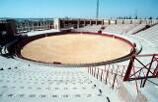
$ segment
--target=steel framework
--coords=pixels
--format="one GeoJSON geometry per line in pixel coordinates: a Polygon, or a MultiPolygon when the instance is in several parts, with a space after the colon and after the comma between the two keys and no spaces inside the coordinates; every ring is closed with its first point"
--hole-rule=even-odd
{"type": "Polygon", "coordinates": [[[125,81],[140,80],[141,80],[141,84],[140,87],[144,87],[146,82],[148,78],[154,78],[158,77],[158,54],[151,54],[139,55],[133,54],[130,59],[129,64],[127,69],[123,80],[125,81]],[[140,60],[144,59],[143,60],[143,61],[140,60]]]}

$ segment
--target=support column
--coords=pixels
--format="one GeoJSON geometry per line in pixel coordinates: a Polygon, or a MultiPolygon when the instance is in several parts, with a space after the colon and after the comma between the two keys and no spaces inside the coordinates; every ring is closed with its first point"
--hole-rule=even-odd
{"type": "Polygon", "coordinates": [[[125,81],[129,81],[130,74],[133,67],[135,56],[136,55],[132,55],[132,57],[131,58],[127,69],[123,80],[125,81]]]}
{"type": "Polygon", "coordinates": [[[80,28],[80,18],[77,22],[77,28],[80,28]]]}
{"type": "Polygon", "coordinates": [[[54,22],[54,27],[55,29],[60,30],[60,19],[55,19],[54,22]]]}

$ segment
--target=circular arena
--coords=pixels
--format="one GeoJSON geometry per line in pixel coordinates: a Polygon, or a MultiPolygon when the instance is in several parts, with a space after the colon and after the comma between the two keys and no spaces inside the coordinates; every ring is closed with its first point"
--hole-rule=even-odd
{"type": "MultiPolygon", "coordinates": [[[[51,100],[54,102],[96,102],[96,100],[99,102],[127,102],[131,99],[131,102],[157,102],[158,93],[154,83],[157,83],[158,69],[157,39],[158,29],[158,25],[154,25],[140,32],[140,27],[147,27],[143,24],[129,24],[129,18],[126,20],[122,19],[122,24],[105,24],[101,25],[97,24],[85,25],[81,28],[79,25],[83,23],[78,23],[77,22],[79,28],[69,29],[41,29],[42,25],[38,31],[35,26],[28,25],[27,20],[25,20],[28,27],[28,33],[25,26],[18,31],[23,31],[5,43],[7,44],[0,46],[2,48],[0,56],[0,100],[7,102],[27,102],[25,101],[34,102],[36,101],[41,102],[48,102],[51,100]],[[148,91],[152,89],[157,91],[148,91]],[[151,82],[147,81],[151,79],[151,82]]],[[[28,22],[32,25],[37,22],[33,21],[28,22]]],[[[20,22],[19,27],[24,24],[20,22]]],[[[89,20],[84,19],[85,23],[89,20]]],[[[132,23],[136,20],[130,20],[132,23]]],[[[92,21],[90,18],[89,23],[92,21]]],[[[76,21],[82,21],[80,19],[76,21]]]]}
{"type": "Polygon", "coordinates": [[[107,63],[112,63],[118,61],[120,61],[127,58],[131,55],[134,48],[132,43],[126,39],[119,37],[115,35],[102,34],[92,33],[81,33],[77,32],[73,33],[71,32],[67,32],[69,33],[51,34],[46,34],[25,39],[21,42],[18,45],[19,50],[18,51],[18,56],[21,58],[26,59],[32,61],[58,65],[71,66],[80,66],[95,65],[99,65],[107,63]]]}

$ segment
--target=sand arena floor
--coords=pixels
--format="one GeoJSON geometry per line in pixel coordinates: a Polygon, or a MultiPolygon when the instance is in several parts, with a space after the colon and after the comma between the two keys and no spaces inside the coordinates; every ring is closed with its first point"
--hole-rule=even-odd
{"type": "Polygon", "coordinates": [[[84,64],[97,63],[104,62],[120,58],[129,54],[132,47],[131,45],[124,41],[119,39],[106,36],[97,35],[83,34],[64,34],[66,35],[62,35],[52,36],[46,37],[32,41],[25,45],[21,50],[21,54],[24,58],[37,61],[48,63],[53,63],[70,64],[84,64]]]}

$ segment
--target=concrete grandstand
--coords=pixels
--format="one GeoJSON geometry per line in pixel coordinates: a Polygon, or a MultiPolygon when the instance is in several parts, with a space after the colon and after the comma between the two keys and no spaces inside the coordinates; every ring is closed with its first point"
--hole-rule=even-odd
{"type": "MultiPolygon", "coordinates": [[[[157,102],[158,90],[158,45],[157,47],[158,39],[158,20],[152,19],[74,19],[72,18],[68,19],[61,18],[53,20],[38,20],[34,21],[29,20],[21,22],[14,20],[1,20],[0,26],[4,27],[1,31],[1,39],[5,39],[9,37],[6,41],[2,40],[0,45],[1,49],[0,62],[0,102],[29,102],[48,102],[52,101],[57,102],[97,102],[95,101],[102,102],[157,102]],[[25,41],[24,45],[28,44],[41,38],[46,38],[50,36],[59,36],[65,34],[71,33],[73,32],[83,34],[87,33],[91,34],[112,36],[113,39],[117,38],[125,39],[130,42],[133,48],[130,55],[126,59],[122,58],[117,61],[106,63],[96,64],[96,63],[85,65],[80,64],[81,66],[76,65],[57,66],[62,63],[38,63],[38,61],[33,61],[20,57],[18,51],[24,49],[21,42],[25,41]]],[[[41,49],[47,52],[48,48],[44,45],[41,49]]],[[[57,54],[61,54],[67,51],[62,49],[63,50],[57,54]]],[[[55,46],[50,51],[54,52],[55,46]]],[[[89,52],[90,55],[94,54],[93,52],[89,52]]],[[[86,46],[87,49],[92,46],[86,46]]],[[[125,52],[125,49],[120,50],[125,52]]],[[[113,46],[111,46],[110,49],[111,50],[113,46]]],[[[26,49],[30,51],[32,49],[26,49]]],[[[41,52],[38,49],[37,52],[41,52]]],[[[41,44],[38,43],[36,46],[41,44]]],[[[95,61],[94,57],[92,60],[95,61]]],[[[98,44],[100,42],[97,40],[98,44]]],[[[40,56],[45,56],[41,54],[40,56]]],[[[69,39],[69,41],[73,38],[69,39]]],[[[73,39],[74,41],[77,39],[73,39]]]]}

